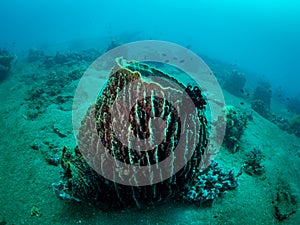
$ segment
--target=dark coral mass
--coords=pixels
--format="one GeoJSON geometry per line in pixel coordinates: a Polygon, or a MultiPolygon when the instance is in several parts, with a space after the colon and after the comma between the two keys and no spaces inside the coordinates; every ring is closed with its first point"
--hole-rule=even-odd
{"type": "Polygon", "coordinates": [[[194,180],[194,174],[201,162],[207,160],[202,157],[206,155],[207,139],[207,126],[204,112],[206,103],[198,87],[185,86],[170,75],[143,63],[118,59],[117,64],[113,70],[95,105],[91,106],[83,121],[78,138],[78,147],[73,151],[65,147],[62,158],[62,166],[64,170],[63,179],[55,188],[57,194],[61,197],[95,203],[105,203],[115,206],[142,205],[169,198],[178,194],[194,180]],[[129,167],[121,166],[125,164],[129,167]]]}

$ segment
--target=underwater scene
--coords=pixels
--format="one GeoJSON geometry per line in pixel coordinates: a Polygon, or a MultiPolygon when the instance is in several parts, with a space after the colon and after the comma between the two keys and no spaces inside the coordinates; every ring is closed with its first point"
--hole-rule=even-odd
{"type": "Polygon", "coordinates": [[[77,0],[1,0],[0,6],[0,225],[36,224],[55,225],[81,224],[86,225],[184,225],[229,225],[300,224],[300,2],[295,0],[187,0],[115,1],[77,0]]]}

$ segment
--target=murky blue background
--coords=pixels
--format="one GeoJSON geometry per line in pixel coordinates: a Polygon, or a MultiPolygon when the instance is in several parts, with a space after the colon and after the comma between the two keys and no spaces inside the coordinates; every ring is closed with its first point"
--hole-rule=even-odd
{"type": "Polygon", "coordinates": [[[32,47],[40,48],[72,41],[90,40],[90,42],[103,42],[119,36],[122,42],[145,39],[157,39],[176,42],[190,48],[199,54],[204,54],[217,59],[234,64],[269,80],[274,86],[283,85],[284,89],[289,89],[292,95],[299,93],[300,77],[300,2],[296,0],[209,0],[188,0],[184,1],[174,0],[156,0],[148,1],[132,0],[122,1],[118,0],[112,1],[86,0],[0,0],[0,48],[4,48],[17,53],[32,47]]]}

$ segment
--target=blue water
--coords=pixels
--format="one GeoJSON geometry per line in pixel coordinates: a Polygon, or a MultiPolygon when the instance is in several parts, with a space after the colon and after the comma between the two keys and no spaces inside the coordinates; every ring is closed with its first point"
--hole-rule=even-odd
{"type": "MultiPolygon", "coordinates": [[[[242,224],[245,220],[249,224],[269,224],[276,222],[276,207],[280,207],[280,215],[289,215],[285,224],[299,224],[299,209],[300,108],[300,0],[150,0],[146,1],[138,0],[0,0],[0,60],[5,49],[12,53],[12,67],[5,67],[0,62],[0,119],[0,204],[0,224],[61,224],[202,224],[209,220],[213,224],[242,224]],[[72,112],[73,94],[80,77],[96,54],[106,51],[113,40],[118,44],[151,39],[174,42],[190,49],[208,61],[224,88],[224,96],[229,109],[237,109],[247,113],[242,116],[248,119],[248,125],[239,145],[234,147],[238,152],[234,153],[223,147],[220,160],[226,168],[239,170],[249,156],[262,152],[262,165],[258,165],[258,171],[266,171],[261,177],[251,175],[251,170],[242,175],[239,187],[208,209],[185,205],[170,201],[170,205],[166,205],[145,211],[99,211],[91,207],[86,207],[58,199],[53,193],[52,184],[59,195],[62,170],[61,166],[56,167],[64,145],[68,145],[73,149],[75,142],[72,129],[72,112]],[[261,86],[265,91],[257,92],[268,97],[272,94],[270,111],[265,112],[259,101],[252,105],[255,99],[253,90],[257,85],[250,81],[265,80],[272,85],[271,92],[267,86],[261,86]],[[226,80],[234,69],[246,76],[246,88],[241,88],[232,81],[235,92],[230,94],[226,80]],[[58,54],[58,60],[50,54],[68,49],[75,51],[95,47],[97,51],[81,52],[83,60],[75,60],[76,54],[70,54],[70,61],[66,60],[67,54],[58,54]],[[40,60],[29,61],[29,49],[43,50],[45,54],[40,60]],[[42,212],[31,213],[34,208],[39,208],[42,212]],[[3,69],[10,68],[9,73],[1,73],[3,69]],[[263,115],[269,121],[265,121],[259,114],[263,115]],[[275,93],[280,89],[284,93],[275,93]]],[[[236,128],[238,123],[233,121],[230,126],[240,136],[241,130],[236,128]]],[[[84,87],[89,91],[90,83],[82,78],[84,87]]],[[[214,92],[211,97],[218,106],[223,105],[215,99],[214,92]]],[[[86,92],[82,92],[84,97],[80,95],[87,106],[86,92]]],[[[216,130],[225,128],[220,126],[218,117],[216,130]]],[[[203,88],[205,97],[211,94],[203,88]]],[[[208,106],[208,114],[214,110],[208,106]]],[[[212,116],[208,115],[208,121],[212,121],[212,116]]],[[[243,117],[236,117],[238,121],[243,117]]]]}
{"type": "Polygon", "coordinates": [[[156,39],[175,42],[189,47],[199,54],[204,54],[234,64],[269,80],[275,87],[281,85],[292,94],[297,94],[300,81],[300,65],[299,61],[300,45],[300,2],[296,0],[243,0],[191,0],[187,1],[171,0],[158,0],[144,1],[132,0],[122,1],[118,0],[112,1],[86,0],[46,0],[42,1],[32,0],[1,0],[0,5],[0,47],[8,49],[16,52],[33,47],[38,47],[70,41],[87,39],[99,41],[121,35],[124,42],[145,39],[156,39]]]}

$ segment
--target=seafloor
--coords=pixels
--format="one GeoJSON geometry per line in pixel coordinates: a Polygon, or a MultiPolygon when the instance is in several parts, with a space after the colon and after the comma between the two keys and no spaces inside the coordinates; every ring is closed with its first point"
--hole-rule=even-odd
{"type": "MultiPolygon", "coordinates": [[[[100,53],[96,51],[82,51],[82,57],[74,57],[59,64],[51,61],[35,59],[29,62],[26,56],[19,58],[18,62],[12,67],[9,78],[0,83],[0,180],[0,224],[132,224],[250,224],[300,224],[299,206],[300,202],[300,173],[299,169],[300,157],[300,138],[291,133],[287,133],[252,110],[250,104],[250,99],[243,97],[237,97],[224,90],[226,104],[235,106],[243,111],[253,112],[253,120],[249,121],[241,140],[239,149],[235,154],[223,147],[216,159],[226,169],[236,168],[237,170],[244,164],[248,153],[255,148],[259,148],[264,156],[262,161],[265,171],[262,175],[250,175],[244,172],[239,178],[239,184],[238,188],[217,199],[211,207],[201,207],[172,200],[155,206],[139,209],[135,208],[119,210],[101,209],[79,203],[66,201],[57,198],[53,193],[52,184],[60,179],[61,168],[57,166],[51,157],[59,153],[64,145],[74,147],[75,143],[72,128],[72,99],[78,82],[82,74],[90,64],[100,53]],[[279,219],[275,211],[279,209],[286,218],[279,219]]],[[[226,65],[209,59],[209,65],[214,72],[227,74],[231,68],[226,65]]],[[[288,113],[280,103],[272,98],[272,110],[276,113],[288,113]]]]}

